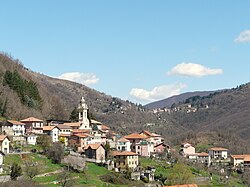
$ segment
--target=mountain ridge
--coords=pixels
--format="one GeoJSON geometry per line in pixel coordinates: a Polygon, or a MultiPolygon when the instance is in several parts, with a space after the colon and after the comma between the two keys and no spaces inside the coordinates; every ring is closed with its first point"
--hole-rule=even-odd
{"type": "Polygon", "coordinates": [[[193,92],[187,92],[177,95],[172,96],[165,99],[164,99],[157,101],[144,105],[145,108],[152,110],[152,109],[165,108],[171,108],[171,107],[174,103],[177,104],[184,101],[189,98],[195,96],[199,96],[203,97],[204,96],[208,96],[208,95],[213,93],[217,91],[195,91],[193,92]]]}

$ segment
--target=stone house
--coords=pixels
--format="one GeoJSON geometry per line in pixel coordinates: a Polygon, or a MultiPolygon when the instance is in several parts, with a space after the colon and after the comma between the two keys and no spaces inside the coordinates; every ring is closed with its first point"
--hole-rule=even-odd
{"type": "Polygon", "coordinates": [[[101,144],[90,144],[86,146],[85,145],[84,151],[85,149],[85,156],[90,159],[94,159],[95,161],[95,162],[99,163],[101,162],[105,162],[105,150],[103,145],[101,144]]]}

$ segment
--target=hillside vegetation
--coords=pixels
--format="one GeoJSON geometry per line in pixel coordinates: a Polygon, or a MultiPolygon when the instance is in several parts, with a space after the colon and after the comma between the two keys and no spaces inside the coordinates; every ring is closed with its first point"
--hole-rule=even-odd
{"type": "MultiPolygon", "coordinates": [[[[193,107],[197,107],[198,111],[194,113],[188,113],[181,111],[169,113],[159,113],[155,114],[151,111],[146,109],[142,106],[110,96],[80,84],[69,81],[52,78],[45,75],[34,72],[24,67],[20,61],[5,54],[0,54],[0,119],[13,119],[20,120],[32,116],[43,119],[69,119],[72,111],[78,104],[81,96],[84,96],[89,106],[91,116],[97,120],[111,127],[111,129],[121,134],[126,134],[143,130],[148,130],[162,135],[170,145],[175,145],[185,141],[189,141],[202,147],[206,145],[218,145],[225,146],[231,149],[236,153],[250,153],[249,147],[250,139],[250,84],[245,84],[233,89],[210,93],[208,92],[202,96],[191,95],[191,98],[182,98],[182,103],[175,103],[175,107],[190,103],[193,107]],[[208,108],[204,108],[207,104],[208,108]]],[[[179,101],[181,99],[174,98],[179,101]]]]}

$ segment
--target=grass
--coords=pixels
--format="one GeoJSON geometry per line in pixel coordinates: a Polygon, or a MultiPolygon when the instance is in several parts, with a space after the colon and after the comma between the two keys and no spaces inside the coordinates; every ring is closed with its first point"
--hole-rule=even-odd
{"type": "Polygon", "coordinates": [[[142,167],[147,168],[147,166],[154,166],[156,169],[155,176],[164,175],[162,176],[167,177],[168,174],[171,167],[171,166],[167,164],[163,161],[154,161],[156,160],[141,157],[140,159],[140,163],[142,167]]]}
{"type": "Polygon", "coordinates": [[[4,164],[6,168],[10,168],[10,167],[14,162],[22,166],[26,160],[31,160],[38,163],[39,168],[39,172],[40,174],[44,173],[51,172],[58,170],[62,168],[61,165],[55,164],[53,164],[51,160],[46,157],[42,155],[40,155],[36,153],[30,153],[32,154],[27,154],[11,155],[13,154],[6,155],[5,159],[4,160],[4,164]]]}

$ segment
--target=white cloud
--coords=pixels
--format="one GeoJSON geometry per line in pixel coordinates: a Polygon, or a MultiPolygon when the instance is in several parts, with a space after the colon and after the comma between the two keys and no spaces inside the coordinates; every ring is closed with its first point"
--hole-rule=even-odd
{"type": "Polygon", "coordinates": [[[238,43],[250,43],[250,30],[244,30],[246,31],[242,31],[239,35],[234,41],[238,43]]]}
{"type": "Polygon", "coordinates": [[[166,73],[169,75],[180,75],[194,77],[201,77],[209,75],[213,75],[222,74],[223,72],[223,70],[221,69],[212,69],[204,66],[200,64],[190,63],[183,62],[183,63],[178,64],[174,67],[168,72],[166,73]]]}
{"type": "Polygon", "coordinates": [[[57,78],[61,79],[68,80],[79,83],[86,85],[89,85],[97,83],[99,80],[99,79],[95,74],[91,73],[72,72],[68,72],[70,73],[65,73],[57,77],[57,78]]]}
{"type": "Polygon", "coordinates": [[[135,88],[131,89],[130,94],[133,98],[140,102],[151,102],[159,100],[164,99],[171,96],[180,94],[180,92],[183,88],[188,87],[184,84],[180,83],[176,84],[168,85],[163,85],[155,87],[151,90],[147,90],[139,88],[135,88]]]}

